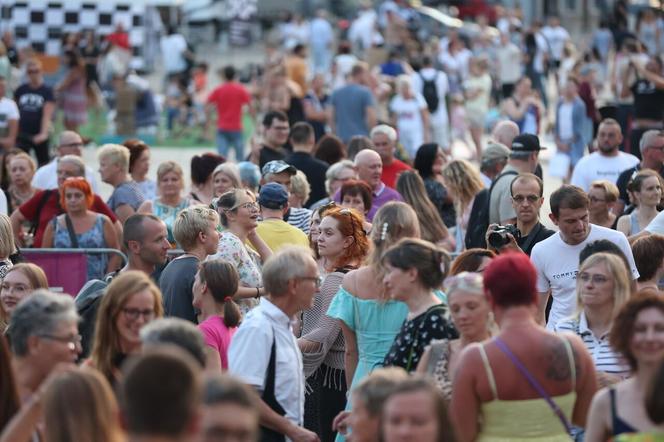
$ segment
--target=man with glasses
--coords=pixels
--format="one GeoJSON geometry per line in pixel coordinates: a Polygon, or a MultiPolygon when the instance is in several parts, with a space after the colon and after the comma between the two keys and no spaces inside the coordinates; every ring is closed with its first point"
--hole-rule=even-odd
{"type": "Polygon", "coordinates": [[[540,146],[539,138],[535,135],[526,133],[516,136],[512,141],[511,150],[507,164],[502,170],[500,174],[494,179],[490,192],[489,223],[498,225],[515,224],[517,218],[515,210],[512,204],[510,189],[514,175],[521,173],[534,173],[537,167],[539,154],[540,151],[547,148],[540,146]]]}
{"type": "Polygon", "coordinates": [[[319,442],[319,436],[303,427],[305,381],[303,371],[302,355],[291,327],[291,318],[301,311],[311,309],[314,303],[314,295],[318,291],[320,278],[317,265],[308,248],[294,246],[282,249],[267,260],[263,268],[263,281],[267,296],[262,299],[260,304],[249,313],[236,332],[229,348],[229,372],[258,391],[261,398],[259,410],[262,440],[283,441],[287,439],[300,442],[319,442]]]}
{"type": "Polygon", "coordinates": [[[78,318],[73,299],[69,296],[56,295],[40,289],[20,302],[11,317],[7,333],[10,338],[17,384],[19,395],[22,400],[27,400],[39,387],[53,369],[60,363],[76,363],[81,350],[80,339],[77,326],[78,318]]]}
{"type": "Polygon", "coordinates": [[[42,63],[36,59],[30,59],[27,64],[28,81],[17,88],[14,94],[14,98],[18,107],[20,116],[17,142],[17,146],[28,153],[34,149],[39,166],[43,166],[49,162],[49,138],[53,114],[55,110],[55,101],[53,89],[44,83],[42,72],[42,63]]]}
{"type": "MultiPolygon", "coordinates": [[[[510,244],[507,245],[497,250],[499,252],[516,246],[529,256],[534,246],[555,233],[553,230],[547,228],[540,222],[539,213],[541,207],[544,201],[543,194],[543,183],[541,179],[535,175],[530,173],[521,173],[511,180],[510,190],[512,205],[516,215],[516,227],[520,233],[520,238],[515,238],[509,234],[510,244]]],[[[494,224],[489,226],[489,234],[498,225],[494,224]]]]}
{"type": "Polygon", "coordinates": [[[613,211],[618,218],[623,213],[625,208],[629,203],[629,197],[627,191],[627,186],[629,182],[638,171],[644,169],[651,169],[659,172],[660,176],[664,177],[664,130],[648,130],[642,136],[639,146],[642,158],[639,164],[622,172],[619,176],[616,183],[619,191],[619,200],[615,203],[613,211]]]}
{"type": "MultiPolygon", "coordinates": [[[[36,188],[45,190],[58,188],[58,179],[57,170],[59,159],[68,155],[74,155],[82,158],[82,149],[84,145],[83,141],[80,135],[72,131],[63,131],[60,135],[57,150],[57,157],[49,163],[40,167],[36,172],[32,181],[32,186],[36,188]]],[[[90,184],[94,193],[99,193],[99,189],[94,170],[85,165],[85,178],[90,184]]]]}

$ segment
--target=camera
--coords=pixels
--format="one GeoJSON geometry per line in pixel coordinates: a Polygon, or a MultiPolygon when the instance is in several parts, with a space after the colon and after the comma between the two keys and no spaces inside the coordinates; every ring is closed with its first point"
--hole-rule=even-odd
{"type": "Polygon", "coordinates": [[[506,245],[510,242],[507,235],[508,233],[512,235],[517,241],[521,238],[521,233],[518,228],[514,225],[507,225],[505,226],[498,226],[489,234],[488,238],[488,242],[491,247],[498,249],[506,245]]]}

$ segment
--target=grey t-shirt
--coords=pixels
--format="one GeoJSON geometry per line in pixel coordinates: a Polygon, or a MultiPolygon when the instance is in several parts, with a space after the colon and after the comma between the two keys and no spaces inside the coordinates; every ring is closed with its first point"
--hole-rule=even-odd
{"type": "Polygon", "coordinates": [[[374,106],[374,99],[370,90],[366,87],[355,83],[351,83],[334,91],[330,99],[330,105],[334,107],[334,112],[336,128],[336,133],[346,144],[353,136],[360,135],[368,136],[369,132],[366,121],[366,108],[370,106],[374,106]]]}
{"type": "Polygon", "coordinates": [[[143,203],[145,199],[137,183],[133,181],[127,181],[116,187],[107,202],[107,205],[115,212],[118,207],[124,204],[127,204],[135,210],[143,203]]]}
{"type": "Polygon", "coordinates": [[[508,163],[502,171],[499,178],[495,182],[491,193],[489,219],[490,223],[501,223],[501,221],[509,219],[516,218],[516,214],[512,206],[511,200],[510,185],[512,181],[518,173],[518,170],[509,164],[508,163]]]}
{"type": "Polygon", "coordinates": [[[198,258],[191,256],[184,256],[175,259],[168,264],[162,272],[159,280],[159,284],[163,297],[164,315],[181,318],[197,324],[197,319],[195,311],[192,305],[193,294],[192,289],[199,262],[198,258]]]}

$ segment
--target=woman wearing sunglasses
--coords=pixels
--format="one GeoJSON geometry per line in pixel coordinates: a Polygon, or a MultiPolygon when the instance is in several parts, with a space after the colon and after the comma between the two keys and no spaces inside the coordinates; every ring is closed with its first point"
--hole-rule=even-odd
{"type": "Polygon", "coordinates": [[[347,387],[344,366],[345,345],[339,321],[326,314],[332,300],[340,288],[345,274],[359,266],[365,257],[369,246],[369,241],[363,229],[363,217],[353,209],[334,208],[325,212],[318,229],[317,245],[319,254],[325,261],[325,276],[315,299],[313,308],[304,312],[302,319],[302,333],[298,343],[302,351],[305,374],[312,389],[305,402],[305,426],[321,435],[321,441],[332,441],[335,436],[332,427],[333,418],[345,408],[347,387]]]}
{"type": "Polygon", "coordinates": [[[223,230],[220,235],[218,252],[209,259],[222,259],[234,265],[240,277],[240,284],[233,298],[240,300],[239,304],[244,314],[256,305],[256,301],[252,298],[258,298],[264,294],[261,270],[262,264],[272,253],[270,249],[257,233],[255,228],[258,226],[259,208],[254,195],[250,191],[243,189],[233,189],[220,196],[216,204],[223,230]],[[247,241],[251,243],[255,251],[246,246],[247,241]]]}

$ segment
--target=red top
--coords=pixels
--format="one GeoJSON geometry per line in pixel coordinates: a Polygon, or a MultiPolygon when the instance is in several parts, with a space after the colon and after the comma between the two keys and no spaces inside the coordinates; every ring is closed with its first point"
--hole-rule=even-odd
{"type": "Polygon", "coordinates": [[[208,98],[207,102],[216,104],[218,119],[217,125],[218,129],[228,131],[242,131],[242,125],[241,119],[243,106],[250,103],[251,97],[245,88],[240,84],[236,82],[228,82],[213,90],[208,98]]]}
{"type": "MultiPolygon", "coordinates": [[[[20,206],[18,210],[29,221],[38,220],[38,226],[35,233],[33,248],[41,248],[44,232],[49,222],[58,215],[64,213],[59,204],[59,191],[52,191],[42,208],[40,212],[37,212],[44,190],[38,192],[30,199],[20,206]]],[[[117,220],[117,217],[98,195],[95,194],[93,203],[89,210],[108,216],[114,224],[117,220]]]]}
{"type": "Polygon", "coordinates": [[[109,42],[122,48],[129,50],[130,48],[129,37],[128,33],[117,31],[107,36],[107,39],[109,42]]]}
{"type": "Polygon", "coordinates": [[[381,179],[387,186],[392,188],[396,188],[396,181],[400,173],[404,171],[411,170],[411,167],[396,158],[394,158],[392,162],[389,166],[384,164],[381,179]]]}

